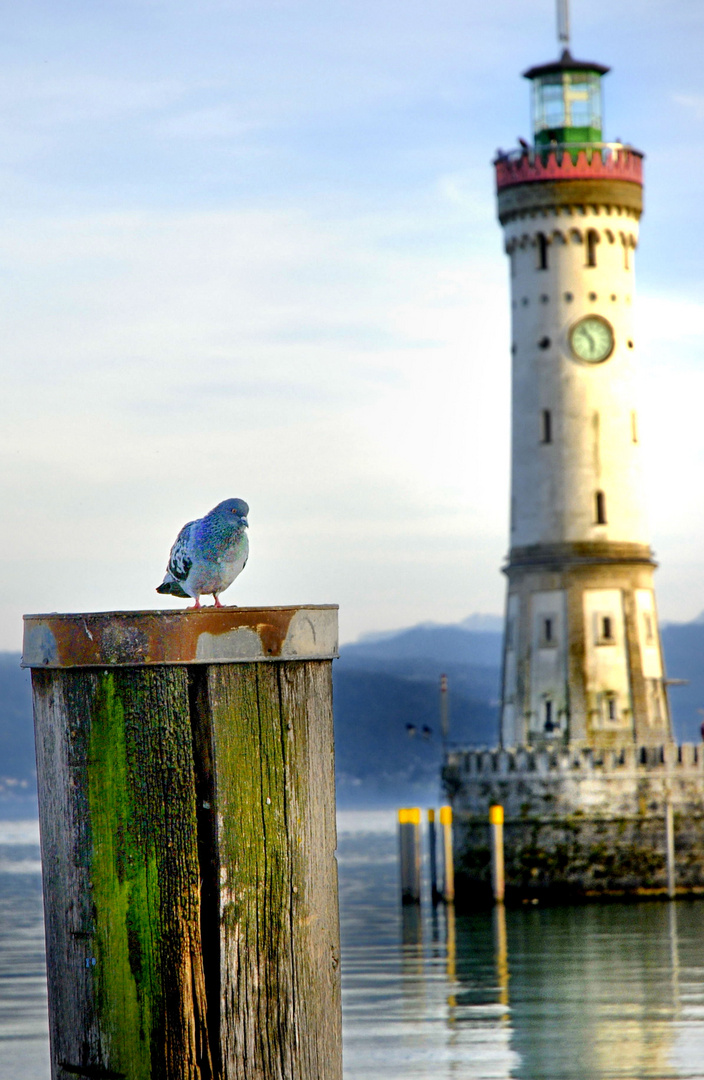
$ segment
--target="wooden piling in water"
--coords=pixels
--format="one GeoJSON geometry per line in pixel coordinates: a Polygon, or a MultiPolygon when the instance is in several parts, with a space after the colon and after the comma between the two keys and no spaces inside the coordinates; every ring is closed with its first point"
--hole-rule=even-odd
{"type": "Polygon", "coordinates": [[[503,806],[496,804],[489,808],[491,843],[492,894],[495,903],[504,903],[505,888],[504,853],[503,830],[504,815],[503,806]]]}
{"type": "Polygon", "coordinates": [[[162,1080],[340,1080],[342,1074],[331,680],[331,661],[337,650],[337,612],[335,607],[288,608],[27,616],[23,663],[31,667],[37,751],[53,1080],[73,1076],[162,1080]]]}
{"type": "Polygon", "coordinates": [[[453,846],[452,833],[452,808],[448,805],[440,807],[440,822],[443,833],[444,872],[443,877],[443,900],[447,903],[454,903],[455,895],[453,846]]]}
{"type": "Polygon", "coordinates": [[[402,904],[419,904],[421,900],[421,858],[420,831],[421,813],[420,808],[402,808],[398,812],[399,846],[400,864],[401,894],[402,904]]]}

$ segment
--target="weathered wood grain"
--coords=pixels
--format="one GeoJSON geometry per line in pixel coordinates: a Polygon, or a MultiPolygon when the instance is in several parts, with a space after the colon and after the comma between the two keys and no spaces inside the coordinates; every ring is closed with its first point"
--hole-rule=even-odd
{"type": "Polygon", "coordinates": [[[341,1030],[331,671],[331,660],[283,660],[181,665],[128,665],[121,653],[119,666],[32,669],[45,903],[53,1080],[75,1076],[137,1080],[341,1080],[341,1030]]]}
{"type": "Polygon", "coordinates": [[[341,1056],[338,924],[330,662],[251,664],[234,681],[223,664],[208,668],[208,695],[213,734],[219,866],[221,1014],[220,1022],[223,1080],[341,1080],[341,1056]]]}
{"type": "Polygon", "coordinates": [[[208,1080],[212,1075],[205,1022],[206,1005],[200,945],[199,874],[187,678],[184,670],[156,668],[125,671],[33,672],[45,900],[53,1078],[76,1076],[208,1080]]]}

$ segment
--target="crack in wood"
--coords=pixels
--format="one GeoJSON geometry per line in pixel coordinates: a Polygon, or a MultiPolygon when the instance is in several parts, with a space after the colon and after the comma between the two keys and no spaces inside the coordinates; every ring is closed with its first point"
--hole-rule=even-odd
{"type": "MultiPolygon", "coordinates": [[[[200,936],[206,1000],[206,1033],[214,1077],[221,1075],[220,1025],[220,907],[219,884],[220,867],[216,834],[216,812],[212,730],[210,715],[207,668],[195,666],[189,667],[188,678],[189,709],[192,735],[194,779],[196,801],[197,847],[200,876],[200,936]]],[[[201,1080],[212,1080],[207,1062],[208,1053],[203,1055],[201,1080]]]]}

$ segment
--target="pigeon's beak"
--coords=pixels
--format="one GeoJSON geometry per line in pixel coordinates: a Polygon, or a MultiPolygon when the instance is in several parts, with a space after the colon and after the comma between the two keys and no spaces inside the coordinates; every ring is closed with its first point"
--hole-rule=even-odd
{"type": "Polygon", "coordinates": [[[246,527],[248,527],[249,523],[247,517],[242,515],[241,520],[242,524],[246,527]]]}

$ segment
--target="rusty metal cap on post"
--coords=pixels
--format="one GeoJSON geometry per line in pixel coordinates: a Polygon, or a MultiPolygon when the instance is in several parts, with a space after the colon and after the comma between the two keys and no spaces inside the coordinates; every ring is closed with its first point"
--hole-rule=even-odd
{"type": "Polygon", "coordinates": [[[307,605],[263,608],[204,608],[199,610],[115,612],[76,614],[41,614],[25,616],[22,666],[32,668],[65,668],[247,662],[330,659],[338,655],[338,605],[307,605]]]}

